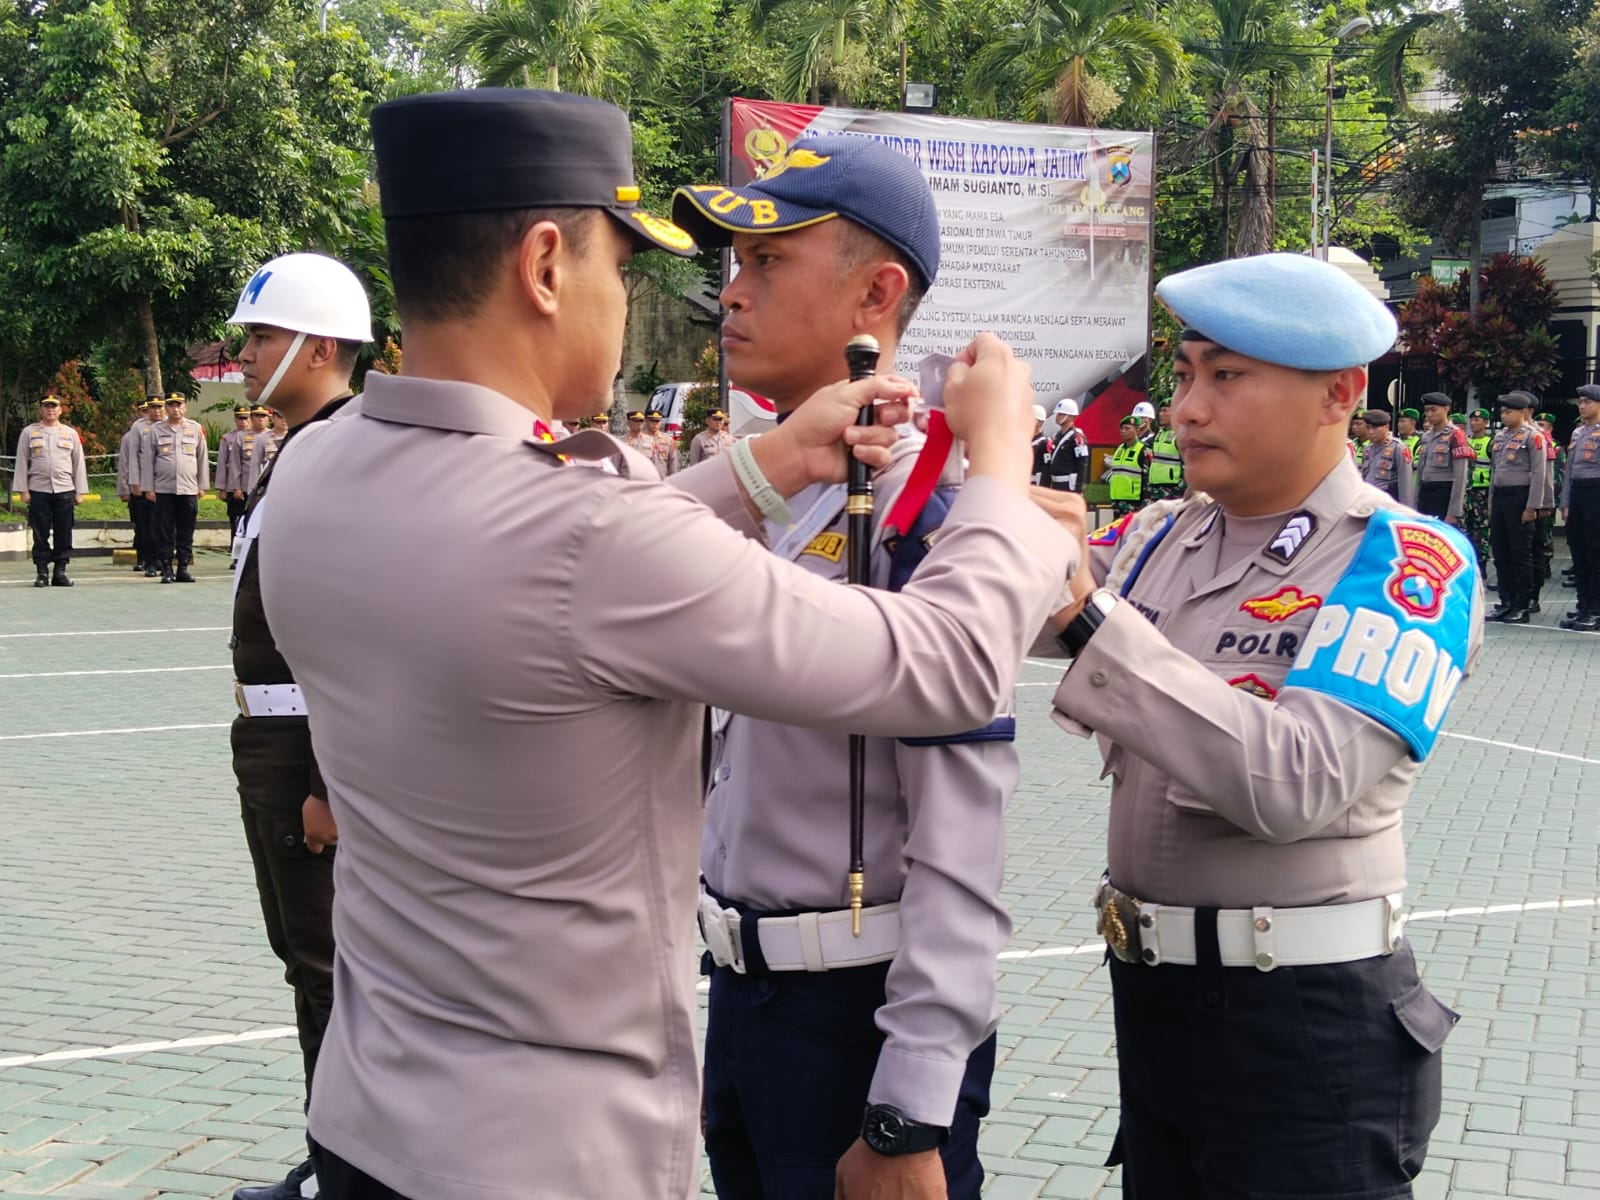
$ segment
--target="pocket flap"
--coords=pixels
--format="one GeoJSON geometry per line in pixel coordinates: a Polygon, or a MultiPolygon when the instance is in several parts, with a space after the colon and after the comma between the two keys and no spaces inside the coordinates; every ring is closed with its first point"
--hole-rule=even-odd
{"type": "Polygon", "coordinates": [[[1397,1018],[1416,1043],[1430,1054],[1438,1051],[1460,1018],[1459,1014],[1450,1009],[1429,992],[1422,983],[1418,983],[1392,1002],[1392,1008],[1397,1018]]]}

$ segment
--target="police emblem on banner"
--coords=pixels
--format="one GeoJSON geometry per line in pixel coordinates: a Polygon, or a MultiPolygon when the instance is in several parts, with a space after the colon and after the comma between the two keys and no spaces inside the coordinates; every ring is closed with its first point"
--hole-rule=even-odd
{"type": "Polygon", "coordinates": [[[1123,149],[1112,149],[1108,155],[1108,179],[1110,183],[1122,186],[1130,184],[1133,180],[1132,157],[1130,151],[1123,149]]]}
{"type": "Polygon", "coordinates": [[[1389,597],[1405,612],[1418,620],[1437,621],[1452,581],[1460,574],[1465,565],[1465,559],[1440,532],[1418,525],[1397,523],[1391,526],[1398,556],[1394,561],[1394,572],[1388,579],[1386,589],[1389,597]]]}

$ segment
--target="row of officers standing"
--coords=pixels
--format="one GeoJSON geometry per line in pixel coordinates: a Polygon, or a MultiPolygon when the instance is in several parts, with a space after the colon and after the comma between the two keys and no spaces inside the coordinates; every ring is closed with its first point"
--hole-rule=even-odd
{"type": "MultiPolygon", "coordinates": [[[[1106,457],[1099,481],[1108,483],[1111,503],[1119,518],[1152,501],[1180,497],[1185,491],[1183,464],[1172,425],[1170,404],[1157,407],[1141,400],[1119,424],[1120,443],[1106,457]]],[[[1034,483],[1055,490],[1083,493],[1090,470],[1090,448],[1085,435],[1076,425],[1081,410],[1076,399],[1058,400],[1052,415],[1056,427],[1054,433],[1046,432],[1044,408],[1035,405],[1034,483]]]]}

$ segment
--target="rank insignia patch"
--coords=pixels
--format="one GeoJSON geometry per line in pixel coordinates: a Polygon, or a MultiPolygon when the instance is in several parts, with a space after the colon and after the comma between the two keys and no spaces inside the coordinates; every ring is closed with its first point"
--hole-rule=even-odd
{"type": "Polygon", "coordinates": [[[1276,690],[1252,673],[1229,680],[1229,686],[1249,693],[1264,700],[1273,700],[1277,694],[1276,690]]]}
{"type": "Polygon", "coordinates": [[[1438,619],[1451,582],[1465,567],[1465,559],[1450,542],[1436,531],[1419,525],[1397,522],[1391,527],[1398,555],[1393,563],[1395,570],[1386,583],[1387,596],[1407,614],[1419,620],[1432,621],[1438,619]]]}
{"type": "Polygon", "coordinates": [[[1269,596],[1248,599],[1240,604],[1239,609],[1257,619],[1272,622],[1280,622],[1301,611],[1318,607],[1323,601],[1321,596],[1303,593],[1298,587],[1286,586],[1269,596]]]}

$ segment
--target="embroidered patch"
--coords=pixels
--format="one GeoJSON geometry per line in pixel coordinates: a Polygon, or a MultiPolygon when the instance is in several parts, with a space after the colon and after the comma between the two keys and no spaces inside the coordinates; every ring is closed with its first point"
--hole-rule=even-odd
{"type": "Polygon", "coordinates": [[[802,555],[816,556],[836,564],[840,562],[848,541],[844,534],[825,532],[816,536],[802,551],[802,555]]]}
{"type": "Polygon", "coordinates": [[[1115,545],[1119,541],[1135,514],[1128,514],[1090,533],[1087,540],[1090,545],[1103,546],[1115,545]]]}
{"type": "Polygon", "coordinates": [[[1275,698],[1277,691],[1256,675],[1252,673],[1228,680],[1229,686],[1245,691],[1261,699],[1270,701],[1275,698]]]}
{"type": "Polygon", "coordinates": [[[1276,534],[1266,550],[1266,554],[1285,564],[1289,563],[1297,554],[1316,528],[1316,519],[1310,512],[1302,511],[1290,516],[1276,534]]]}
{"type": "Polygon", "coordinates": [[[1280,622],[1299,612],[1319,606],[1323,600],[1321,596],[1303,593],[1297,586],[1285,586],[1270,596],[1248,599],[1240,604],[1239,609],[1257,619],[1272,622],[1280,622]]]}
{"type": "Polygon", "coordinates": [[[1416,524],[1397,522],[1391,527],[1398,556],[1393,563],[1395,570],[1386,583],[1386,593],[1403,611],[1415,619],[1432,622],[1438,619],[1453,581],[1466,565],[1464,556],[1438,531],[1416,524]]]}

